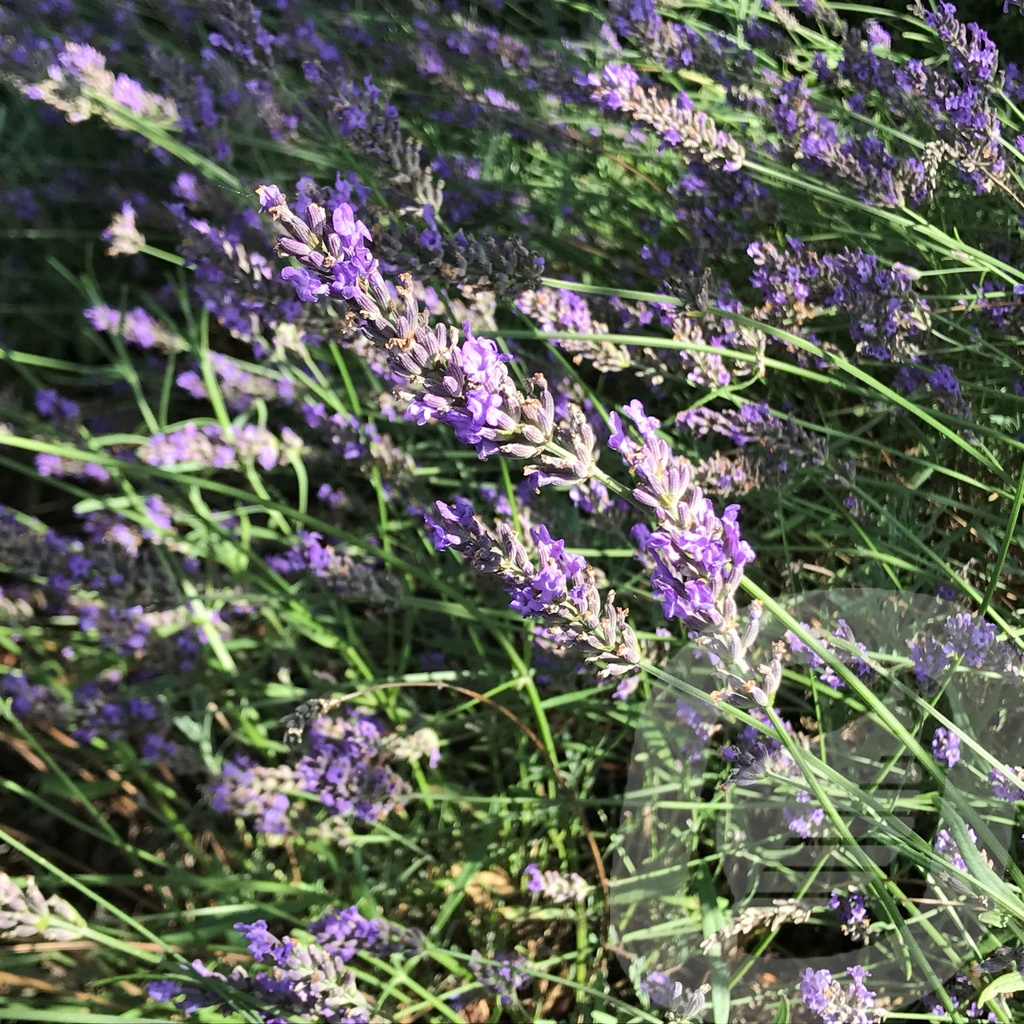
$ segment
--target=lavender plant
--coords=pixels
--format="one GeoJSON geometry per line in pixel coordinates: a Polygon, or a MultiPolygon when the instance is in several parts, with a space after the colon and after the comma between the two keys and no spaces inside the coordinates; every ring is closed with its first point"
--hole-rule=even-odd
{"type": "Polygon", "coordinates": [[[11,1019],[109,1014],[172,1020],[1013,1021],[1022,923],[1019,586],[1024,475],[1022,73],[1012,49],[941,1],[897,14],[812,1],[698,6],[622,0],[586,7],[410,0],[373,4],[14,1],[0,5],[7,175],[0,389],[0,704],[4,752],[0,928],[11,1019]],[[826,593],[807,615],[793,601],[807,591],[826,593]]]}

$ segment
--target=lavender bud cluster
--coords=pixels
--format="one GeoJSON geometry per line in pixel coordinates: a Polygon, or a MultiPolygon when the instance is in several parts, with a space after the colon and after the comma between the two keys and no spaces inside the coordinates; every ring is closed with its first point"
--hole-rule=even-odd
{"type": "Polygon", "coordinates": [[[641,659],[636,636],[626,622],[628,612],[616,607],[614,591],[602,597],[595,581],[595,572],[583,558],[567,553],[563,540],[554,540],[544,525],[531,530],[534,553],[530,552],[508,522],[499,522],[496,532],[488,528],[466,499],[458,497],[453,505],[436,502],[437,514],[423,513],[433,544],[439,550],[452,548],[461,552],[476,570],[497,575],[512,598],[510,606],[522,614],[542,618],[544,637],[583,653],[587,661],[599,665],[598,680],[620,679],[617,697],[636,684],[634,674],[641,659]]]}
{"type": "Polygon", "coordinates": [[[481,459],[499,453],[520,459],[537,458],[540,464],[525,469],[539,474],[539,481],[570,485],[587,480],[595,470],[595,438],[581,411],[571,410],[566,425],[556,424],[553,399],[541,374],[528,379],[526,393],[520,390],[505,366],[511,357],[500,353],[494,341],[475,337],[467,323],[464,338],[442,323],[430,328],[413,295],[409,281],[404,278],[393,293],[379,272],[377,261],[363,244],[371,235],[347,203],[337,206],[328,226],[325,209],[312,202],[301,219],[289,209],[278,188],[260,186],[261,207],[281,223],[289,234],[278,242],[281,253],[295,258],[302,266],[283,270],[281,276],[293,283],[300,300],[311,302],[325,295],[346,300],[348,310],[374,345],[386,355],[388,373],[407,418],[421,424],[436,420],[452,425],[459,440],[475,446],[481,459]]]}

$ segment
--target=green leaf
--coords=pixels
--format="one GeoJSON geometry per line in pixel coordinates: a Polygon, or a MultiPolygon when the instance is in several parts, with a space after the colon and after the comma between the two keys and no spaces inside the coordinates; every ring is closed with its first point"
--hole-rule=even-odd
{"type": "Polygon", "coordinates": [[[999,996],[1019,991],[1024,990],[1024,978],[1019,971],[1012,971],[995,979],[984,988],[978,998],[978,1003],[982,1005],[993,1000],[999,996]]]}

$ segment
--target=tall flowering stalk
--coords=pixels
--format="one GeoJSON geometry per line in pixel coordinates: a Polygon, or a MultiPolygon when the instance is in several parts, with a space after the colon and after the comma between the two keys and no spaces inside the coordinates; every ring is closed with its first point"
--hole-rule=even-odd
{"type": "Polygon", "coordinates": [[[570,405],[566,423],[556,423],[554,399],[542,374],[527,379],[525,391],[520,389],[505,366],[511,357],[500,353],[494,340],[476,337],[466,323],[463,334],[441,323],[430,328],[427,315],[418,307],[409,276],[401,275],[398,286],[389,287],[366,243],[371,233],[346,202],[337,206],[328,222],[325,208],[310,202],[301,218],[293,212],[276,186],[258,187],[261,205],[288,233],[278,241],[279,253],[295,258],[301,266],[285,268],[280,276],[292,283],[300,300],[311,302],[325,296],[347,301],[349,314],[378,350],[385,352],[389,378],[408,418],[422,425],[432,421],[451,424],[459,440],[475,447],[481,460],[498,453],[521,459],[538,459],[524,471],[537,476],[537,483],[580,484],[592,476],[596,465],[594,434],[579,406],[570,405]]]}
{"type": "Polygon", "coordinates": [[[612,433],[609,443],[638,482],[631,492],[638,505],[650,509],[657,524],[656,530],[639,523],[631,532],[642,558],[649,564],[654,595],[662,604],[666,617],[680,619],[724,675],[727,686],[715,695],[720,699],[748,699],[767,707],[781,680],[782,650],[776,645],[770,665],[751,667],[743,657],[757,638],[761,612],[760,602],[753,603],[742,631],[735,596],[746,566],[755,558],[753,549],[741,537],[738,522],[739,505],[728,505],[721,516],[694,481],[692,464],[673,453],[667,443],[657,435],[658,419],[647,416],[640,401],[632,401],[623,410],[639,434],[639,442],[628,436],[621,415],[611,413],[612,433]]]}
{"type": "Polygon", "coordinates": [[[303,941],[275,935],[264,920],[234,925],[244,936],[254,963],[248,969],[237,964],[228,974],[209,968],[198,958],[185,968],[187,981],[166,980],[149,984],[149,996],[157,1001],[172,1003],[176,1010],[190,1019],[205,1007],[217,1006],[221,1013],[232,1013],[231,1005],[222,1001],[218,993],[190,980],[211,978],[221,983],[220,992],[227,988],[257,998],[265,1007],[257,1011],[261,1020],[271,1024],[288,1019],[306,1021],[336,1021],[340,1024],[367,1024],[371,1018],[371,1000],[359,990],[355,974],[347,965],[360,951],[386,955],[389,949],[388,922],[379,919],[367,920],[353,907],[329,912],[309,926],[303,941]]]}
{"type": "Polygon", "coordinates": [[[639,122],[650,126],[661,136],[666,146],[679,147],[708,165],[729,172],[737,170],[743,165],[745,149],[725,132],[718,129],[713,119],[703,112],[693,110],[693,103],[685,93],[679,93],[674,102],[659,96],[653,88],[644,88],[636,71],[629,64],[607,64],[600,75],[592,73],[587,80],[593,88],[592,97],[606,110],[623,110],[639,122]]]}
{"type": "Polygon", "coordinates": [[[467,500],[458,497],[453,505],[436,502],[438,516],[424,515],[436,549],[454,548],[462,553],[476,569],[499,576],[512,599],[510,607],[524,615],[540,617],[544,623],[543,637],[583,653],[588,662],[599,664],[598,680],[620,679],[616,696],[626,696],[636,685],[635,669],[641,659],[636,636],[626,622],[628,612],[615,606],[615,592],[609,591],[603,599],[596,584],[594,569],[581,557],[567,553],[563,540],[554,540],[543,524],[530,530],[535,552],[532,556],[508,522],[499,522],[496,532],[487,527],[467,500]]]}
{"type": "Polygon", "coordinates": [[[10,76],[16,87],[30,98],[44,101],[64,113],[69,123],[81,122],[96,114],[109,120],[102,100],[104,99],[130,112],[167,125],[173,124],[179,118],[174,100],[147,91],[135,80],[124,74],[115,75],[106,68],[106,57],[92,46],[77,42],[68,42],[56,53],[46,72],[46,77],[36,82],[29,82],[16,75],[10,76]]]}

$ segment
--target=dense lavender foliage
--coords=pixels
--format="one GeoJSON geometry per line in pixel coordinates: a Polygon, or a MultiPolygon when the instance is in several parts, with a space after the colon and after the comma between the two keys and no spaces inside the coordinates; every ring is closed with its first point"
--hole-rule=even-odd
{"type": "Polygon", "coordinates": [[[235,0],[1,0],[2,133],[12,157],[0,194],[7,225],[0,318],[0,695],[4,814],[0,830],[0,938],[11,950],[0,992],[18,1014],[283,1021],[798,1021],[1016,1019],[1010,985],[1024,949],[1021,579],[1024,496],[1024,71],[950,3],[847,14],[822,0],[705,5],[618,0],[591,6],[400,0],[378,4],[235,0]],[[823,596],[820,615],[789,615],[793,594],[884,591],[887,631],[823,596]],[[779,866],[790,887],[757,900],[743,886],[779,866]],[[829,856],[862,871],[856,883],[826,879],[829,856]],[[870,870],[865,834],[884,837],[885,870],[870,870]]]}

